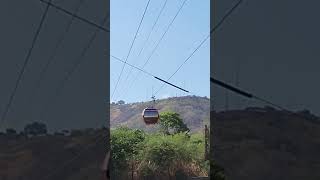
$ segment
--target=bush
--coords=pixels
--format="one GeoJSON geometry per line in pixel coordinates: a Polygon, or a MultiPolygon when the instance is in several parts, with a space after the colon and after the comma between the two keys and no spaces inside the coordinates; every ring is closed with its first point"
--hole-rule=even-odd
{"type": "Polygon", "coordinates": [[[123,170],[128,168],[128,167],[130,161],[135,159],[135,157],[138,153],[138,152],[141,148],[141,144],[144,140],[145,139],[145,135],[143,131],[139,130],[130,129],[128,128],[122,127],[111,131],[111,141],[112,161],[111,168],[113,173],[118,174],[123,170]]]}
{"type": "Polygon", "coordinates": [[[140,176],[147,177],[166,176],[204,176],[208,175],[209,169],[209,162],[204,160],[204,138],[203,134],[187,134],[186,131],[171,135],[165,135],[162,133],[157,133],[147,134],[141,130],[125,128],[124,126],[111,131],[111,145],[112,155],[111,170],[113,179],[119,179],[119,176],[127,174],[130,170],[131,165],[133,165],[133,170],[138,171],[140,176]]]}
{"type": "Polygon", "coordinates": [[[183,172],[188,175],[202,175],[207,173],[207,169],[202,169],[202,164],[204,161],[204,148],[203,143],[194,143],[190,137],[184,133],[180,133],[170,136],[153,134],[148,136],[145,143],[143,148],[140,152],[140,170],[144,176],[152,173],[157,175],[164,174],[172,176],[179,171],[183,172]],[[149,174],[145,174],[146,171],[149,174]]]}

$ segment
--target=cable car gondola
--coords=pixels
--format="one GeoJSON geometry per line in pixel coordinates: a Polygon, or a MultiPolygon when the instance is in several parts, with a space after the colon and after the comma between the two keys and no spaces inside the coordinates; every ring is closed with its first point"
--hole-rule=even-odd
{"type": "Polygon", "coordinates": [[[143,110],[142,117],[143,115],[143,119],[145,123],[145,124],[149,125],[150,124],[156,124],[158,122],[159,118],[159,114],[157,109],[153,108],[146,108],[143,110]]]}
{"type": "MultiPolygon", "coordinates": [[[[147,107],[149,108],[145,108],[142,113],[143,121],[144,119],[145,124],[149,125],[152,124],[156,124],[158,122],[159,118],[159,113],[157,109],[153,107],[147,107]]],[[[152,97],[154,104],[155,102],[155,97],[154,96],[152,97]]]]}

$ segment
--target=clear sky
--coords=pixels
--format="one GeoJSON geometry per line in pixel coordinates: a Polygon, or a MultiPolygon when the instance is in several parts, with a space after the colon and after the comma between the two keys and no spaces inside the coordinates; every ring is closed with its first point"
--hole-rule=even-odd
{"type": "MultiPolygon", "coordinates": [[[[210,29],[210,0],[204,0],[198,1],[194,0],[187,0],[184,6],[155,52],[144,69],[152,74],[164,79],[168,79],[178,68],[192,52],[209,33],[210,29]]],[[[165,7],[146,44],[145,43],[148,35],[165,1],[166,0],[151,0],[143,21],[139,32],[127,62],[141,68],[147,60],[156,44],[184,1],[185,0],[168,0],[165,7]],[[144,44],[145,46],[139,57],[139,53],[143,47],[144,44]]],[[[170,80],[169,82],[186,89],[193,94],[188,94],[173,87],[165,85],[156,95],[157,99],[173,96],[195,95],[210,97],[210,83],[209,79],[210,73],[210,42],[208,39],[199,50],[183,66],[170,80]]],[[[110,38],[110,53],[115,56],[124,60],[126,57],[148,0],[139,0],[135,1],[127,0],[111,0],[110,17],[111,15],[110,26],[111,31],[110,38]]],[[[126,65],[114,95],[111,101],[123,100],[129,103],[134,102],[149,101],[152,93],[157,91],[162,86],[162,82],[158,81],[152,77],[133,69],[129,75],[131,67],[126,65]]],[[[123,65],[124,64],[110,57],[110,62],[111,66],[110,73],[110,97],[111,97],[123,65]]]]}

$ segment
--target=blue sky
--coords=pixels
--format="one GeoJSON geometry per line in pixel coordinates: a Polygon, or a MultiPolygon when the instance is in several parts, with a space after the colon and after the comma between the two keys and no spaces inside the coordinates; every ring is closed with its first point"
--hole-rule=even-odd
{"type": "MultiPolygon", "coordinates": [[[[188,0],[184,6],[148,63],[143,69],[161,78],[165,79],[169,78],[205,37],[209,34],[210,28],[210,0],[204,0],[198,1],[194,0],[188,0]]],[[[188,94],[173,87],[165,85],[156,95],[157,99],[175,96],[193,95],[210,97],[210,83],[209,79],[210,73],[210,42],[208,39],[203,45],[185,65],[171,78],[169,82],[186,89],[193,93],[188,94]]],[[[126,0],[111,0],[111,13],[110,27],[111,31],[110,38],[110,53],[115,56],[124,60],[128,52],[148,0],[138,0],[134,1],[126,0]]],[[[151,0],[147,11],[134,45],[127,62],[136,66],[141,67],[149,57],[156,43],[160,38],[180,7],[184,0],[168,0],[164,10],[141,54],[138,56],[155,21],[165,0],[151,0]]],[[[157,91],[162,86],[162,82],[158,81],[152,77],[133,69],[129,75],[131,67],[126,65],[114,95],[111,101],[123,100],[129,103],[134,102],[149,101],[152,93],[157,91]]],[[[123,65],[124,64],[110,57],[110,98],[114,89],[123,65]]]]}

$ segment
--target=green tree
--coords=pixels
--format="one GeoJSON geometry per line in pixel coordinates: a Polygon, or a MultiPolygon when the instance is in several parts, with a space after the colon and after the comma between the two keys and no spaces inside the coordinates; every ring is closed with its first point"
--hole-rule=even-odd
{"type": "Polygon", "coordinates": [[[110,171],[114,174],[119,174],[128,167],[129,164],[131,160],[135,159],[135,157],[141,149],[141,145],[145,138],[145,134],[143,131],[135,129],[130,129],[125,127],[121,127],[111,131],[111,141],[112,160],[111,167],[112,171],[110,171]]]}
{"type": "Polygon", "coordinates": [[[159,121],[160,127],[160,131],[163,133],[167,135],[180,133],[181,132],[185,132],[190,131],[190,130],[180,117],[181,116],[177,113],[173,112],[162,112],[160,115],[160,123],[159,121]]]}

